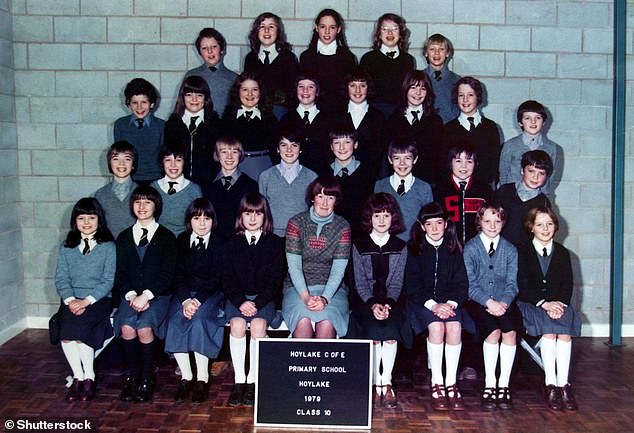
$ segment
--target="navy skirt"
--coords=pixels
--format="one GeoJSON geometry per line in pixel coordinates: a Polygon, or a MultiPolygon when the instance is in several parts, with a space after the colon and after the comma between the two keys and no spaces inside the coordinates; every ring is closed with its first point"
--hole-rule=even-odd
{"type": "MultiPolygon", "coordinates": [[[[240,312],[239,307],[236,307],[231,301],[227,301],[225,308],[226,320],[229,321],[233,318],[237,317],[243,319],[248,322],[256,318],[264,319],[268,325],[275,321],[276,315],[276,311],[274,301],[267,303],[263,308],[259,309],[255,315],[251,317],[246,317],[240,312]]],[[[254,300],[256,296],[247,296],[247,300],[254,300]]]]}
{"type": "Polygon", "coordinates": [[[78,340],[96,350],[102,348],[104,341],[113,336],[113,329],[110,320],[110,315],[112,311],[112,298],[106,297],[88,306],[83,314],[77,316],[70,312],[69,307],[62,302],[59,311],[61,315],[61,329],[60,334],[61,340],[78,340]]]}
{"type": "Polygon", "coordinates": [[[120,336],[122,326],[127,325],[135,329],[152,328],[154,334],[157,338],[164,339],[166,331],[167,320],[166,320],[171,298],[171,296],[159,296],[149,301],[151,306],[146,310],[138,313],[130,307],[129,302],[124,299],[120,302],[119,307],[114,316],[114,330],[116,337],[120,336]]]}
{"type": "Polygon", "coordinates": [[[455,316],[446,319],[442,319],[437,316],[431,311],[425,307],[408,301],[407,308],[408,317],[410,321],[415,334],[417,335],[425,332],[430,324],[434,322],[460,322],[462,327],[463,317],[463,312],[462,308],[454,309],[455,316]]]}
{"type": "Polygon", "coordinates": [[[472,319],[478,332],[482,338],[486,338],[494,331],[499,329],[503,334],[511,331],[515,331],[519,332],[522,328],[522,316],[515,302],[511,303],[503,316],[495,316],[487,312],[485,307],[478,303],[472,300],[468,300],[465,305],[465,309],[472,319]]]}
{"type": "Polygon", "coordinates": [[[556,334],[569,335],[575,337],[580,336],[581,332],[581,321],[579,316],[574,309],[570,306],[566,308],[562,317],[556,320],[549,317],[545,310],[530,303],[518,302],[518,307],[522,315],[524,327],[528,335],[535,336],[540,336],[546,334],[556,334]]]}
{"type": "Polygon", "coordinates": [[[348,331],[345,338],[354,339],[369,339],[377,341],[383,341],[394,340],[402,342],[406,348],[412,348],[413,336],[411,326],[401,308],[395,305],[391,310],[388,318],[384,320],[377,320],[372,311],[366,304],[358,304],[352,309],[348,326],[348,331]]]}

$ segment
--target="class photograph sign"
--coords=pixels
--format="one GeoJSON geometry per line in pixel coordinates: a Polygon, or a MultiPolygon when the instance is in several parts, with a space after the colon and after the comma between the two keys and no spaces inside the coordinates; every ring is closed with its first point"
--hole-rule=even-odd
{"type": "Polygon", "coordinates": [[[356,429],[370,429],[372,413],[371,387],[372,359],[372,342],[368,340],[343,340],[329,339],[325,340],[307,339],[268,338],[258,340],[257,359],[258,366],[254,420],[255,426],[300,427],[356,429]]]}

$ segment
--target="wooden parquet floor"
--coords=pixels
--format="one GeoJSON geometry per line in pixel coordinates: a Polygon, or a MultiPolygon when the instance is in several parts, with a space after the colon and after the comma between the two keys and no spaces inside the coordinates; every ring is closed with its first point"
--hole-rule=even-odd
{"type": "MultiPolygon", "coordinates": [[[[66,403],[63,398],[66,392],[64,379],[70,372],[60,349],[49,345],[46,330],[27,330],[0,347],[0,418],[4,432],[15,431],[7,428],[6,420],[53,421],[70,421],[91,420],[94,431],[105,433],[140,432],[144,433],[193,432],[224,433],[253,432],[264,433],[289,430],[262,429],[253,427],[253,409],[244,407],[233,408],[225,406],[232,386],[232,371],[229,363],[214,367],[209,401],[199,405],[173,402],[173,397],[179,378],[174,373],[174,363],[166,360],[159,370],[157,390],[153,403],[120,403],[118,396],[123,379],[119,368],[111,365],[108,354],[104,353],[97,364],[98,396],[93,402],[66,403]]],[[[399,409],[375,409],[372,419],[372,433],[496,433],[634,433],[634,339],[624,339],[625,347],[608,349],[605,338],[577,338],[574,343],[573,381],[580,409],[577,413],[548,411],[545,406],[540,389],[542,377],[534,368],[518,368],[514,374],[513,383],[515,408],[511,411],[482,412],[479,406],[478,383],[467,381],[461,384],[468,410],[461,412],[434,412],[429,404],[427,378],[422,367],[424,359],[417,359],[414,386],[398,389],[399,409]]],[[[291,431],[331,431],[327,429],[312,430],[300,428],[291,431]]]]}

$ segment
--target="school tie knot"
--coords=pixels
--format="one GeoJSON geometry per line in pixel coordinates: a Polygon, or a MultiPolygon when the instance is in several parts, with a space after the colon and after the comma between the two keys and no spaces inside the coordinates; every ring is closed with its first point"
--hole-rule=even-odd
{"type": "Polygon", "coordinates": [[[548,256],[547,251],[548,250],[544,247],[543,250],[542,255],[545,259],[548,256]]]}
{"type": "Polygon", "coordinates": [[[388,51],[390,52],[386,52],[386,54],[389,58],[394,59],[395,55],[396,55],[396,51],[388,51]]]}
{"type": "Polygon", "coordinates": [[[177,192],[174,186],[179,183],[174,181],[169,181],[168,184],[169,185],[167,193],[168,195],[172,195],[176,193],[177,192]]]}
{"type": "Polygon", "coordinates": [[[247,120],[247,121],[251,121],[253,115],[253,111],[246,111],[245,110],[244,115],[247,120]]]}
{"type": "Polygon", "coordinates": [[[347,167],[343,167],[340,172],[340,177],[343,178],[348,178],[349,176],[349,171],[347,167]]]}
{"type": "Polygon", "coordinates": [[[84,246],[82,252],[83,255],[87,255],[90,251],[89,239],[88,238],[84,238],[83,240],[84,242],[84,246]]]}
{"type": "Polygon", "coordinates": [[[223,183],[223,185],[226,191],[227,190],[231,187],[232,180],[232,176],[224,176],[222,177],[223,183]]]}
{"type": "Polygon", "coordinates": [[[200,116],[191,116],[190,121],[190,123],[188,129],[190,133],[190,134],[194,133],[197,128],[197,126],[196,122],[199,117],[200,116]]]}
{"type": "Polygon", "coordinates": [[[490,244],[490,249],[489,247],[488,253],[489,257],[492,257],[494,254],[495,253],[494,244],[492,241],[490,244]]]}
{"type": "Polygon", "coordinates": [[[256,236],[254,235],[252,235],[250,239],[250,241],[249,245],[252,246],[256,244],[256,236]]]}
{"type": "Polygon", "coordinates": [[[471,116],[467,117],[467,119],[469,121],[470,127],[469,132],[473,131],[475,128],[476,127],[475,122],[475,118],[471,116]]]}
{"type": "Polygon", "coordinates": [[[217,67],[213,66],[210,66],[208,67],[209,69],[212,73],[217,71],[217,67]]]}
{"type": "Polygon", "coordinates": [[[197,251],[204,249],[204,241],[203,237],[197,236],[196,238],[198,242],[197,243],[195,242],[192,243],[192,248],[196,250],[197,251]]]}
{"type": "Polygon", "coordinates": [[[436,81],[440,81],[442,77],[442,75],[441,71],[434,71],[434,78],[436,81]]]}
{"type": "Polygon", "coordinates": [[[263,50],[264,55],[265,57],[263,63],[265,65],[270,65],[270,60],[269,56],[270,52],[267,50],[263,50]]]}
{"type": "Polygon", "coordinates": [[[405,180],[401,178],[400,183],[397,189],[397,193],[399,196],[403,196],[405,193],[405,180]]]}
{"type": "Polygon", "coordinates": [[[304,115],[302,119],[304,124],[307,125],[311,124],[310,123],[309,116],[310,112],[306,110],[305,112],[304,110],[304,115]]]}
{"type": "Polygon", "coordinates": [[[149,244],[148,237],[148,229],[146,228],[142,228],[142,233],[138,246],[140,247],[144,247],[149,244]]]}
{"type": "Polygon", "coordinates": [[[137,127],[138,129],[142,129],[144,124],[144,119],[136,119],[137,127]]]}
{"type": "Polygon", "coordinates": [[[419,117],[419,113],[417,110],[413,110],[411,111],[412,119],[412,125],[414,125],[418,124],[420,120],[419,117]]]}
{"type": "Polygon", "coordinates": [[[466,189],[467,182],[465,181],[460,181],[459,183],[460,189],[463,193],[466,189]]]}

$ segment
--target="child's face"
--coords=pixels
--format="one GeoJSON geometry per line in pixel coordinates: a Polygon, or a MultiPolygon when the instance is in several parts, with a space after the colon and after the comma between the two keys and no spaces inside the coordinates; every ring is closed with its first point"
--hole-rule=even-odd
{"type": "Polygon", "coordinates": [[[367,82],[363,81],[352,81],[347,86],[348,90],[348,94],[350,99],[353,103],[359,104],[363,102],[367,99],[368,87],[367,82]]]}
{"type": "Polygon", "coordinates": [[[192,228],[193,232],[198,236],[204,237],[211,231],[213,222],[212,218],[204,214],[200,214],[202,215],[197,215],[192,217],[190,221],[192,228]]]}
{"type": "Polygon", "coordinates": [[[308,79],[304,79],[299,81],[297,85],[297,97],[300,104],[305,106],[309,106],[314,105],[317,94],[317,87],[314,81],[308,79]]]}
{"type": "Polygon", "coordinates": [[[201,39],[199,53],[206,65],[215,67],[222,59],[222,51],[219,44],[214,37],[206,37],[201,39]]]}
{"type": "Polygon", "coordinates": [[[239,96],[241,104],[243,105],[245,109],[250,109],[254,108],[258,104],[260,97],[260,88],[258,83],[254,80],[245,80],[240,86],[239,92],[239,96]]]}
{"type": "Polygon", "coordinates": [[[352,160],[354,151],[357,147],[358,143],[354,141],[349,137],[343,137],[339,138],[336,138],[331,141],[331,149],[334,154],[336,159],[344,166],[348,164],[352,160]]]}
{"type": "Polygon", "coordinates": [[[394,48],[398,43],[400,39],[400,29],[398,25],[392,20],[383,20],[380,25],[380,39],[383,45],[389,48],[394,48]]]}
{"type": "Polygon", "coordinates": [[[327,217],[333,213],[336,202],[336,197],[332,195],[326,195],[323,191],[319,193],[313,198],[314,211],[315,215],[319,217],[327,217]]]}
{"type": "Polygon", "coordinates": [[[237,168],[240,161],[240,149],[233,147],[224,146],[219,148],[218,153],[218,159],[222,169],[225,174],[233,173],[237,168]]]}
{"type": "Polygon", "coordinates": [[[114,176],[119,179],[123,180],[128,178],[132,171],[133,167],[134,159],[133,155],[128,152],[123,152],[121,153],[114,153],[110,160],[110,167],[114,176]]]}
{"type": "Polygon", "coordinates": [[[137,219],[142,226],[149,224],[152,220],[155,209],[155,205],[154,202],[146,198],[142,198],[134,201],[133,204],[133,211],[137,219]]]}
{"type": "Polygon", "coordinates": [[[287,164],[293,164],[298,160],[301,150],[300,144],[296,142],[292,142],[285,138],[282,138],[279,143],[278,148],[278,152],[280,155],[282,160],[287,164]]]}
{"type": "Polygon", "coordinates": [[[176,179],[182,175],[184,164],[184,158],[181,156],[171,155],[167,155],[162,160],[164,172],[169,179],[176,179]]]}
{"type": "Polygon", "coordinates": [[[439,217],[440,218],[431,218],[426,220],[421,226],[423,230],[427,235],[431,239],[435,241],[439,241],[443,238],[447,223],[444,219],[439,217]]]}
{"type": "Polygon", "coordinates": [[[535,220],[531,231],[536,239],[543,244],[547,244],[554,236],[556,232],[556,227],[554,222],[550,216],[546,213],[538,213],[535,218],[535,220]]]}
{"type": "Polygon", "coordinates": [[[337,26],[335,19],[331,16],[327,15],[320,18],[319,23],[315,26],[315,30],[317,31],[319,39],[321,42],[327,45],[334,41],[341,30],[341,27],[337,26]]]}
{"type": "Polygon", "coordinates": [[[386,211],[377,212],[372,214],[372,219],[371,219],[373,231],[378,234],[381,235],[388,233],[391,227],[392,221],[392,214],[386,211]]]}
{"type": "Polygon", "coordinates": [[[265,18],[261,23],[258,29],[258,38],[260,42],[263,47],[268,47],[275,43],[277,39],[278,30],[278,26],[273,18],[265,18]]]}
{"type": "Polygon", "coordinates": [[[184,95],[184,100],[185,108],[190,112],[194,114],[197,113],[203,109],[205,104],[205,95],[201,93],[189,92],[184,95]]]}
{"type": "Polygon", "coordinates": [[[473,174],[475,166],[475,162],[472,156],[468,156],[464,151],[451,160],[451,168],[453,176],[461,181],[465,181],[469,179],[473,174]]]}
{"type": "Polygon", "coordinates": [[[432,68],[436,70],[441,70],[449,56],[449,54],[446,43],[432,42],[427,46],[424,54],[432,68]]]}
{"type": "Polygon", "coordinates": [[[407,99],[410,106],[417,107],[423,104],[427,93],[427,90],[421,81],[416,83],[412,84],[409,88],[407,92],[407,99]]]}
{"type": "Polygon", "coordinates": [[[134,116],[138,119],[142,119],[146,117],[150,112],[153,106],[146,95],[134,95],[130,98],[130,102],[128,106],[134,116]]]}
{"type": "Polygon", "coordinates": [[[404,153],[396,153],[392,155],[388,159],[392,166],[395,172],[399,177],[403,178],[410,174],[412,170],[413,166],[417,160],[417,156],[415,159],[411,152],[406,152],[404,153]]]}
{"type": "Polygon", "coordinates": [[[476,114],[478,102],[476,94],[474,90],[470,85],[466,84],[460,84],[458,88],[458,96],[457,101],[458,107],[463,114],[469,116],[476,114]]]}
{"type": "Polygon", "coordinates": [[[546,170],[537,168],[533,165],[528,165],[521,170],[522,180],[525,186],[529,189],[537,189],[543,186],[547,179],[548,175],[546,170]]]}
{"type": "Polygon", "coordinates": [[[80,233],[86,237],[91,237],[97,231],[98,225],[98,216],[93,214],[81,214],[76,217],[75,223],[80,233]]]}
{"type": "Polygon", "coordinates": [[[255,232],[261,229],[264,223],[264,212],[257,210],[251,210],[242,212],[241,217],[241,222],[245,229],[251,232],[255,232]]]}
{"type": "Polygon", "coordinates": [[[520,126],[524,132],[533,137],[538,135],[541,131],[543,127],[544,123],[543,117],[539,113],[533,112],[525,112],[522,116],[520,126]]]}
{"type": "Polygon", "coordinates": [[[481,231],[489,238],[492,239],[499,235],[502,229],[504,224],[503,224],[499,214],[490,209],[487,209],[480,220],[481,231]]]}

